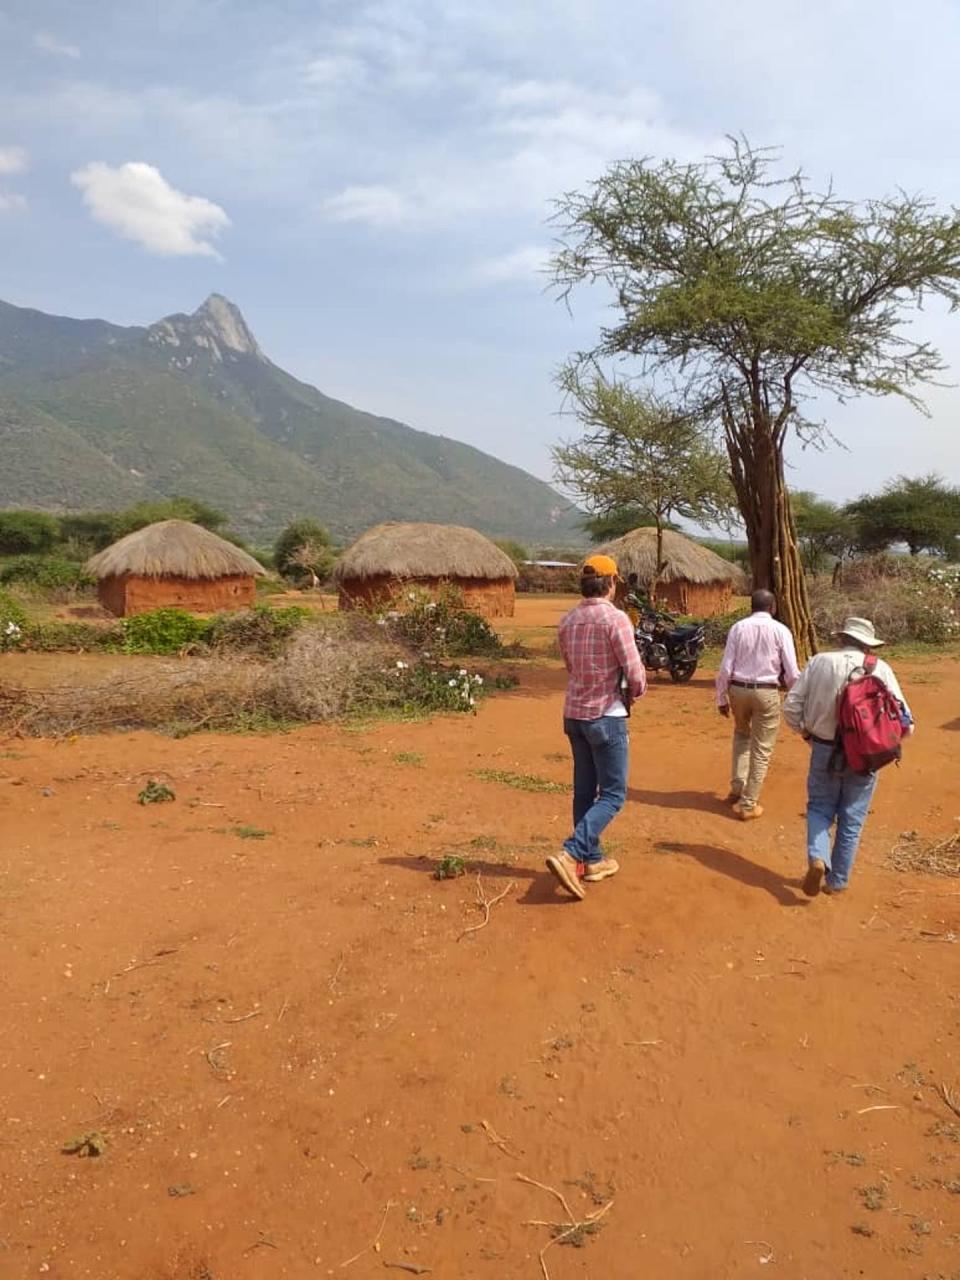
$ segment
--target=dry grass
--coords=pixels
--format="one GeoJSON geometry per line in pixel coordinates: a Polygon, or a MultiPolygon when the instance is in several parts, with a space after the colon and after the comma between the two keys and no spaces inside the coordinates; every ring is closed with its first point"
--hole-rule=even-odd
{"type": "Polygon", "coordinates": [[[191,579],[214,579],[232,576],[263,576],[265,572],[260,564],[243,550],[201,526],[182,520],[169,520],[155,523],[130,533],[90,559],[85,566],[86,572],[99,579],[124,575],[154,578],[164,576],[173,576],[191,579]]]}
{"type": "Polygon", "coordinates": [[[896,871],[954,877],[960,876],[960,829],[951,836],[937,840],[921,838],[917,832],[905,832],[891,851],[887,861],[896,871]]]}
{"type": "Polygon", "coordinates": [[[382,706],[389,687],[385,681],[399,653],[360,619],[355,625],[333,629],[309,628],[295,636],[282,657],[272,662],[229,657],[158,662],[146,673],[124,680],[113,677],[91,685],[70,684],[35,690],[8,686],[0,690],[0,731],[10,735],[58,737],[111,730],[154,729],[184,733],[202,729],[254,729],[325,720],[382,706]]]}
{"type": "Polygon", "coordinates": [[[491,541],[475,530],[459,526],[422,523],[385,523],[374,527],[359,537],[344,553],[335,569],[334,580],[338,583],[388,576],[399,579],[483,579],[493,581],[517,578],[517,569],[512,560],[491,541]]]}

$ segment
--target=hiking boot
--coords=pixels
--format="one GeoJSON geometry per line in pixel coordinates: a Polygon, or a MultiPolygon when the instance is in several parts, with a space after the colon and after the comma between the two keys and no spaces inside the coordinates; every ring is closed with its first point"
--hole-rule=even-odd
{"type": "Polygon", "coordinates": [[[820,859],[814,859],[809,862],[808,870],[802,885],[803,892],[810,897],[818,896],[821,890],[826,872],[825,863],[820,859]]]}
{"type": "Polygon", "coordinates": [[[604,857],[597,861],[586,863],[583,877],[584,881],[592,883],[597,882],[615,875],[619,870],[619,864],[612,858],[604,857]]]}
{"type": "Polygon", "coordinates": [[[848,885],[838,886],[831,886],[828,881],[822,885],[822,892],[827,895],[832,896],[837,896],[846,892],[848,888],[848,885]]]}
{"type": "Polygon", "coordinates": [[[745,807],[742,803],[738,803],[734,810],[742,821],[749,821],[760,818],[763,814],[764,810],[758,803],[750,807],[745,807]]]}
{"type": "Polygon", "coordinates": [[[579,900],[583,900],[586,896],[581,881],[581,864],[564,850],[558,854],[548,856],[545,861],[547,867],[565,889],[573,896],[579,900]]]}

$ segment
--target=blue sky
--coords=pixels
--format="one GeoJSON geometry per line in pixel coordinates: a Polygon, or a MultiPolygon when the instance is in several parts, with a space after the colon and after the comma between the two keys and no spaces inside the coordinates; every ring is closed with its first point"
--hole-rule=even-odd
{"type": "MultiPolygon", "coordinates": [[[[549,479],[549,446],[574,426],[560,417],[552,373],[570,350],[592,344],[602,315],[599,298],[574,297],[572,316],[543,289],[552,197],[590,182],[613,159],[647,154],[695,159],[718,148],[723,134],[740,131],[853,198],[919,189],[945,204],[960,203],[959,5],[953,0],[787,0],[719,5],[713,0],[375,0],[161,0],[0,0],[0,298],[46,311],[142,324],[196,306],[213,290],[238,303],[267,354],[290,371],[353,404],[467,441],[549,479]]],[[[930,393],[931,420],[895,401],[822,406],[832,431],[850,450],[791,451],[792,483],[838,499],[853,496],[898,472],[940,471],[960,483],[959,390],[947,388],[930,393]]],[[[938,343],[960,382],[960,318],[934,311],[915,326],[938,343]]]]}

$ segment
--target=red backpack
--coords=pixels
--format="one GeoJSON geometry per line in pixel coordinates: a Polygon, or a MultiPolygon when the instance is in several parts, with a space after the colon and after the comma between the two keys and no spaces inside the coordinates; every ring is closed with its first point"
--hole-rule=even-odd
{"type": "Polygon", "coordinates": [[[878,659],[871,654],[865,657],[862,665],[851,672],[838,697],[837,718],[837,745],[847,766],[855,773],[863,775],[873,773],[892,762],[899,762],[901,755],[902,724],[900,703],[881,679],[873,673],[878,659]]]}

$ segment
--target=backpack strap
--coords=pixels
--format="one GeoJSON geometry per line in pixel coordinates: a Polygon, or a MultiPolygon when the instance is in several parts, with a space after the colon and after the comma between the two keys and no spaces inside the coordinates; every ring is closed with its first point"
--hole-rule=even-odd
{"type": "Polygon", "coordinates": [[[862,666],[865,674],[869,675],[873,673],[877,665],[878,660],[876,654],[870,653],[865,656],[862,666]]]}

